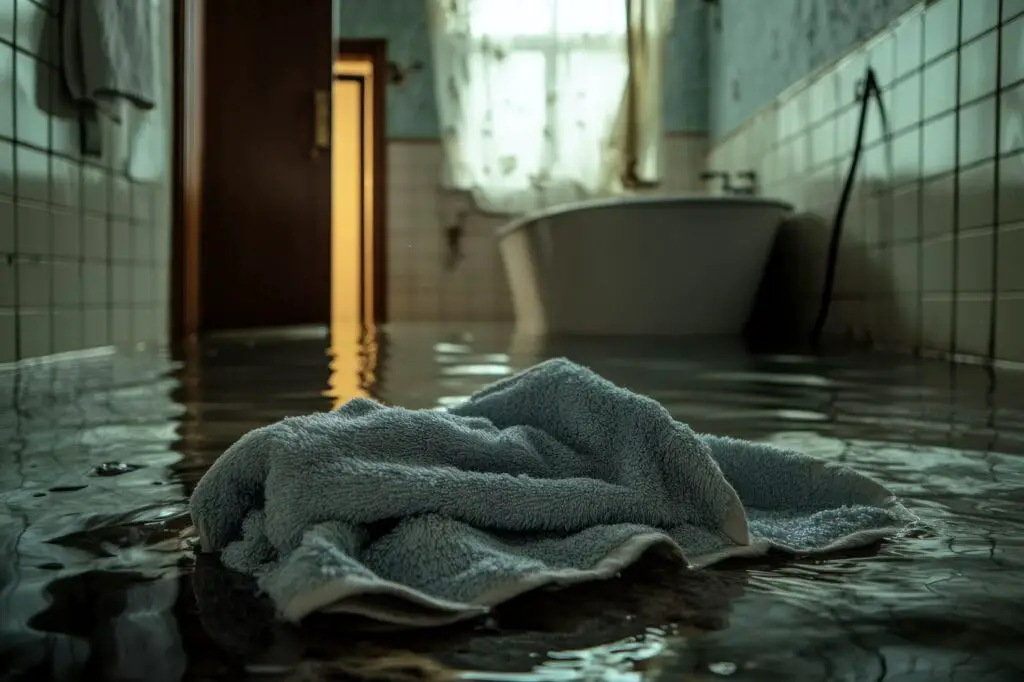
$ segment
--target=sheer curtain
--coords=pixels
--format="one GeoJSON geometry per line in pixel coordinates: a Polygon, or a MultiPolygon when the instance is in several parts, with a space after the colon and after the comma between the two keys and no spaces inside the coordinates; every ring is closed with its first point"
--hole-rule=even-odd
{"type": "MultiPolygon", "coordinates": [[[[648,102],[652,69],[657,69],[656,85],[660,87],[660,56],[631,64],[631,55],[648,55],[645,41],[638,47],[635,37],[651,31],[649,24],[636,20],[637,12],[627,10],[630,2],[662,6],[661,11],[641,13],[641,17],[669,18],[653,32],[667,34],[674,0],[428,0],[439,114],[446,160],[445,185],[472,192],[478,205],[485,210],[508,213],[519,213],[568,201],[613,193],[621,189],[624,177],[651,171],[651,163],[643,156],[650,134],[637,134],[637,128],[652,125],[648,102]]],[[[660,141],[660,89],[653,123],[660,141]]]]}

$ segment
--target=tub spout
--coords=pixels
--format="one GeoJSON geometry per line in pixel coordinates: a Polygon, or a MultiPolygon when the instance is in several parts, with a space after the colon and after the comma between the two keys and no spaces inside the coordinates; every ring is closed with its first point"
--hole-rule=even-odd
{"type": "Polygon", "coordinates": [[[721,171],[706,171],[701,173],[700,178],[704,181],[709,181],[717,179],[721,179],[722,183],[722,191],[726,194],[731,194],[733,189],[731,183],[731,177],[729,172],[721,171]]]}
{"type": "Polygon", "coordinates": [[[732,187],[733,194],[741,195],[754,196],[758,194],[757,174],[756,170],[748,170],[735,173],[738,179],[746,181],[746,185],[738,187],[732,187]]]}

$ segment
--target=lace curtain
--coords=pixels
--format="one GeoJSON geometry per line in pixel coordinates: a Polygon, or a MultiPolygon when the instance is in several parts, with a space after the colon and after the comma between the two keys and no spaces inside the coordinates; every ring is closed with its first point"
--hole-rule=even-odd
{"type": "Polygon", "coordinates": [[[483,210],[515,214],[573,200],[611,194],[626,186],[657,180],[661,131],[661,74],[665,39],[671,26],[674,0],[428,0],[439,115],[445,152],[445,186],[470,192],[483,210]]]}

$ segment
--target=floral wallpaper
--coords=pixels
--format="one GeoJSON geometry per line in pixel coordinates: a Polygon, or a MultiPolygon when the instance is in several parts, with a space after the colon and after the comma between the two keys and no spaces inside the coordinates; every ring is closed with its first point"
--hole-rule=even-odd
{"type": "Polygon", "coordinates": [[[709,94],[708,127],[713,138],[721,137],[737,127],[797,80],[869,38],[902,13],[917,4],[920,0],[766,0],[759,2],[748,0],[717,0],[708,6],[706,19],[709,37],[709,94]]]}

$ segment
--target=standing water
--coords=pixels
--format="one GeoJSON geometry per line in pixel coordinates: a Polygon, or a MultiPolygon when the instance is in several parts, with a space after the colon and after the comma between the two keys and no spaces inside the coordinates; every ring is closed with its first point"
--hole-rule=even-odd
{"type": "Polygon", "coordinates": [[[398,326],[360,343],[336,341],[330,358],[322,340],[226,340],[204,344],[179,364],[155,354],[101,356],[68,364],[26,366],[0,376],[0,680],[57,680],[464,679],[494,682],[689,680],[946,680],[1018,682],[1024,673],[1024,502],[1024,374],[872,354],[829,358],[753,355],[730,343],[647,340],[533,341],[514,338],[502,327],[398,326]],[[734,562],[690,573],[655,555],[613,581],[527,595],[497,610],[488,621],[424,632],[372,633],[332,618],[313,618],[299,630],[277,624],[246,582],[191,551],[179,534],[188,526],[187,495],[212,461],[243,432],[283,417],[325,409],[356,394],[419,409],[450,405],[495,380],[551,356],[567,356],[625,387],[652,396],[696,430],[773,442],[856,468],[887,485],[931,526],[931,533],[824,560],[734,562]]]}

